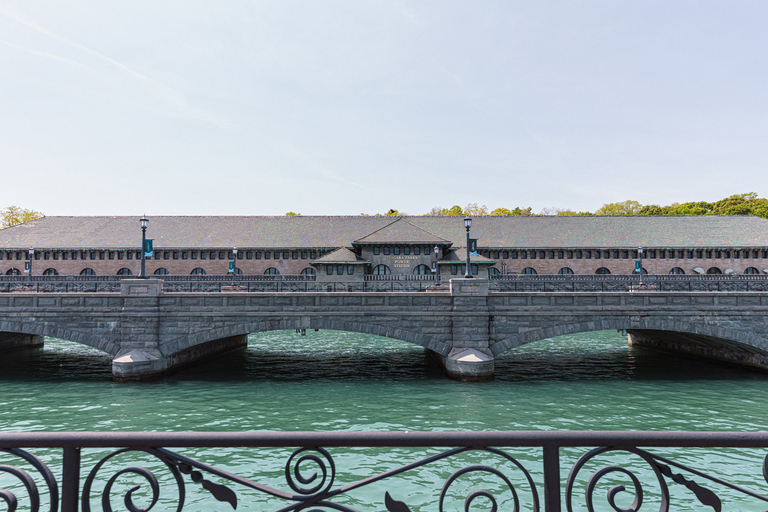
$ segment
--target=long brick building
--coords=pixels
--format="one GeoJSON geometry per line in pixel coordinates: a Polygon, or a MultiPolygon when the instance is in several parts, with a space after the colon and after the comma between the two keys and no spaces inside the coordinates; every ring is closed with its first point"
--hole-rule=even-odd
{"type": "MultiPolygon", "coordinates": [[[[365,275],[389,276],[424,275],[431,273],[436,257],[442,278],[464,275],[466,256],[466,232],[463,217],[301,216],[268,217],[264,216],[174,217],[150,217],[146,236],[154,241],[154,255],[146,261],[147,275],[226,275],[234,258],[237,273],[248,275],[315,275],[319,279],[362,280],[365,275]]],[[[496,274],[632,274],[640,247],[644,249],[643,269],[650,274],[768,274],[768,220],[751,216],[486,216],[473,218],[470,233],[478,242],[478,251],[471,259],[473,274],[483,277],[496,274]]],[[[141,234],[138,217],[46,217],[0,231],[0,273],[22,276],[32,248],[32,275],[139,275],[141,234]]]]}

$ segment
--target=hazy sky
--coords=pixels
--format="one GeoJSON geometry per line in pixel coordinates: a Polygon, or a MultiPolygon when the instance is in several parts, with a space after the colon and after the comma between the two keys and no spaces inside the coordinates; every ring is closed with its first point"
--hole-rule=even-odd
{"type": "Polygon", "coordinates": [[[0,1],[0,208],[12,204],[54,215],[214,215],[351,214],[384,212],[391,208],[419,215],[434,207],[476,202],[495,207],[559,207],[593,211],[606,202],[634,199],[646,204],[716,199],[751,190],[768,197],[768,2],[760,1],[425,1],[189,1],[0,1]]]}

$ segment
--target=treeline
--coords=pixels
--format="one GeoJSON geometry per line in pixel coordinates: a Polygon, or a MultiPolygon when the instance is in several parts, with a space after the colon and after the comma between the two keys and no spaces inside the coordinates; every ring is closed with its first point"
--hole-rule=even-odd
{"type": "Polygon", "coordinates": [[[22,208],[15,206],[10,206],[0,211],[0,229],[9,227],[36,219],[44,216],[42,213],[32,210],[22,208]]]}
{"type": "MultiPolygon", "coordinates": [[[[605,204],[594,212],[554,208],[545,208],[539,214],[534,214],[531,207],[516,207],[512,209],[502,207],[491,210],[485,205],[480,206],[476,203],[471,203],[462,209],[458,204],[449,208],[435,207],[423,215],[432,216],[480,216],[484,215],[499,216],[519,215],[523,216],[542,215],[547,216],[556,215],[560,216],[577,215],[754,215],[768,219],[768,199],[758,197],[756,193],[751,192],[731,196],[712,203],[702,201],[698,202],[674,203],[665,206],[653,205],[643,205],[637,201],[631,200],[605,204]]],[[[395,216],[407,214],[398,210],[392,209],[381,215],[395,216]]]]}

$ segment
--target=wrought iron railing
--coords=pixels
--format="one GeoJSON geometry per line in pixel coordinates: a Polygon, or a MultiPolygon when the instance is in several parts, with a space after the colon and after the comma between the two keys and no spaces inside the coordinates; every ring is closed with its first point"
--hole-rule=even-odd
{"type": "Polygon", "coordinates": [[[120,501],[129,511],[150,511],[153,507],[181,511],[192,502],[199,510],[273,510],[282,512],[308,510],[371,511],[524,510],[552,512],[583,510],[639,511],[643,505],[660,510],[762,510],[767,504],[768,433],[667,432],[528,432],[264,432],[242,433],[1,433],[0,444],[3,460],[0,471],[5,486],[0,493],[9,510],[42,510],[70,512],[98,509],[109,511],[120,501]],[[732,449],[718,455],[717,465],[709,455],[721,448],[732,449]],[[708,464],[730,474],[716,476],[708,464]],[[231,467],[246,468],[247,474],[236,474],[231,467]]]}

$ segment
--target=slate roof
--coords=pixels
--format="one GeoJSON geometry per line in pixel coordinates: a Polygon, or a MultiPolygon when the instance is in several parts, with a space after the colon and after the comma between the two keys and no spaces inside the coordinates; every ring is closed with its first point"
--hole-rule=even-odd
{"type": "MultiPolygon", "coordinates": [[[[473,217],[471,234],[481,248],[632,248],[640,246],[665,248],[702,247],[768,247],[768,220],[752,216],[521,216],[497,217],[473,217]]],[[[432,236],[452,242],[454,247],[465,244],[466,236],[462,217],[406,217],[400,220],[384,216],[258,216],[199,216],[151,217],[146,237],[154,239],[156,248],[177,249],[249,247],[266,249],[351,247],[354,241],[373,240],[376,232],[387,233],[381,229],[391,225],[393,234],[402,227],[401,235],[422,230],[432,236]]],[[[137,248],[140,244],[141,233],[138,215],[130,217],[45,217],[0,231],[0,249],[113,249],[137,248]]]]}
{"type": "Polygon", "coordinates": [[[414,244],[445,245],[451,245],[451,241],[436,235],[422,228],[415,225],[404,218],[400,217],[389,224],[362,238],[353,242],[356,244],[370,244],[374,245],[379,244],[395,243],[414,244]]]}

